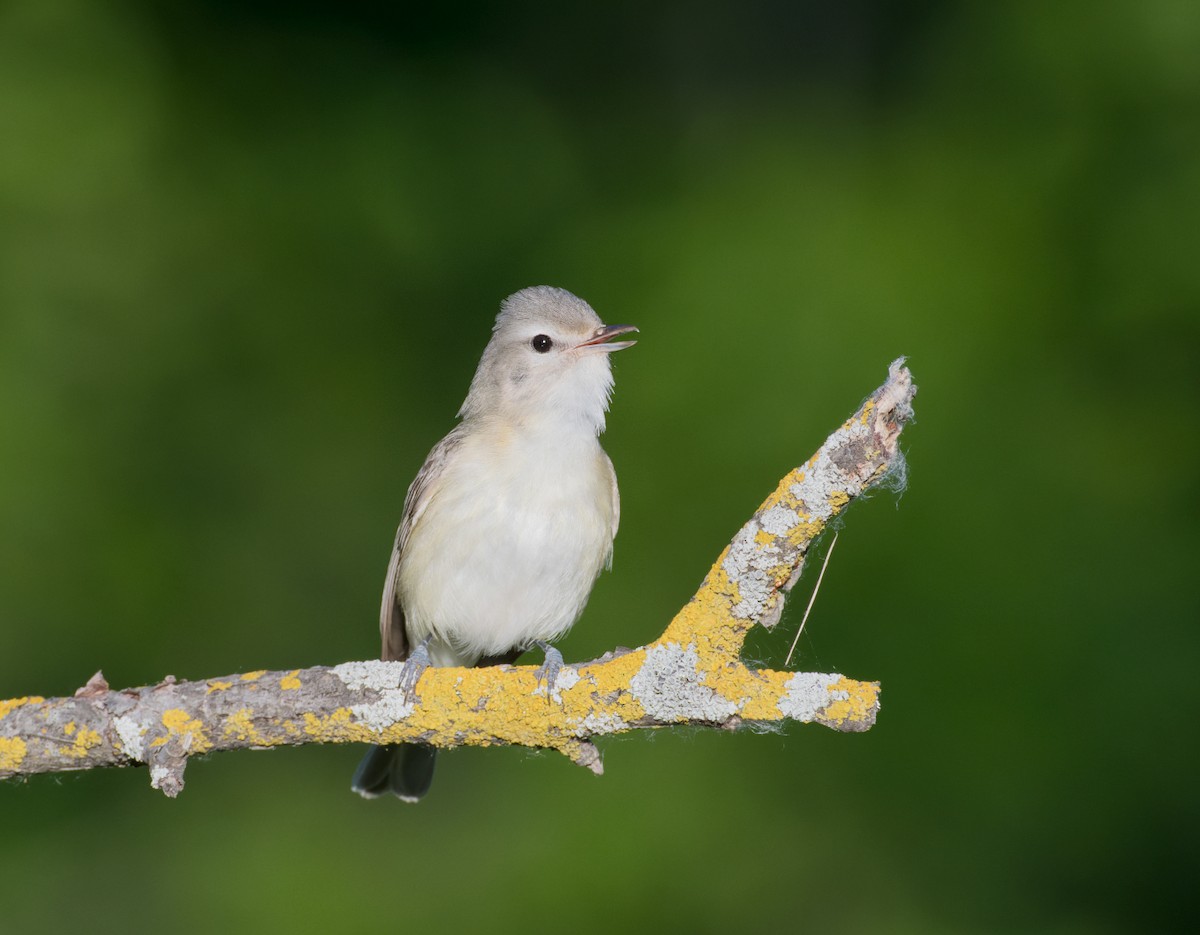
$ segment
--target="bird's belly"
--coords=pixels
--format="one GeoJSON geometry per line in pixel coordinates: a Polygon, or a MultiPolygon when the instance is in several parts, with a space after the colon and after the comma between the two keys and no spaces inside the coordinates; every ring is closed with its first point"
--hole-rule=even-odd
{"type": "Polygon", "coordinates": [[[509,477],[497,485],[457,484],[455,496],[439,496],[414,529],[400,566],[399,590],[410,640],[416,642],[431,634],[457,660],[468,664],[483,656],[497,655],[562,635],[577,619],[611,547],[611,495],[606,485],[601,498],[585,476],[565,483],[560,475],[549,482],[534,473],[523,478],[509,477]]]}

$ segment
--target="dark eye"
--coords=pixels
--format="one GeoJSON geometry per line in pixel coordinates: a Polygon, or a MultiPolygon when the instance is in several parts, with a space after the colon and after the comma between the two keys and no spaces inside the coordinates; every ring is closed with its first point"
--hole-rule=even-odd
{"type": "Polygon", "coordinates": [[[534,350],[540,353],[545,353],[549,351],[553,345],[552,339],[547,334],[539,334],[532,338],[531,345],[534,350]]]}

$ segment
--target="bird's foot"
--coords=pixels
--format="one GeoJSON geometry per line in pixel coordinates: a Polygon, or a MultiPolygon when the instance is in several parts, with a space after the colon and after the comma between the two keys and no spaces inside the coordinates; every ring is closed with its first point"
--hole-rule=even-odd
{"type": "Polygon", "coordinates": [[[417,699],[416,688],[419,681],[426,669],[430,667],[431,661],[428,649],[432,636],[425,638],[413,649],[404,663],[400,675],[398,688],[404,693],[404,702],[410,705],[415,704],[417,699]]]}
{"type": "Polygon", "coordinates": [[[559,677],[564,665],[564,659],[560,652],[547,642],[538,640],[534,644],[545,653],[544,664],[535,670],[538,684],[538,693],[544,691],[548,698],[561,703],[561,697],[559,693],[559,677]],[[546,688],[542,688],[544,682],[546,688]]]}

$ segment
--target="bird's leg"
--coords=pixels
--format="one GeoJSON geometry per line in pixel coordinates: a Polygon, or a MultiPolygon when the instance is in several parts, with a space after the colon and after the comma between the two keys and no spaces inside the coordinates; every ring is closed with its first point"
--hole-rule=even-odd
{"type": "Polygon", "coordinates": [[[535,671],[539,687],[545,682],[547,698],[558,700],[557,684],[560,672],[564,664],[564,659],[560,652],[546,641],[539,640],[534,643],[545,655],[545,660],[542,666],[538,667],[535,671]]]}
{"type": "Polygon", "coordinates": [[[403,665],[400,675],[398,687],[403,691],[405,702],[410,705],[414,704],[417,699],[416,690],[417,684],[426,669],[430,667],[431,663],[428,647],[432,639],[431,635],[424,638],[410,653],[403,665]]]}

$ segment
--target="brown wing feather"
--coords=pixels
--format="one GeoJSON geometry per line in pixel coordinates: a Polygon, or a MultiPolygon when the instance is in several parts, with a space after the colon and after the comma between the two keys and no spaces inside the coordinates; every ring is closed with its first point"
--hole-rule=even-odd
{"type": "Polygon", "coordinates": [[[608,552],[605,558],[605,568],[612,568],[613,544],[612,540],[616,537],[619,525],[620,513],[620,500],[616,474],[611,460],[606,453],[602,452],[610,483],[612,509],[611,526],[611,537],[608,552]]]}
{"type": "Polygon", "coordinates": [[[381,658],[386,661],[401,661],[406,659],[411,649],[406,632],[404,613],[397,591],[399,565],[405,547],[413,529],[440,486],[440,481],[449,458],[462,439],[462,426],[459,425],[442,439],[430,452],[406,494],[401,521],[399,525],[390,559],[382,597],[380,614],[381,658]]]}
{"type": "Polygon", "coordinates": [[[615,540],[618,531],[620,515],[620,500],[616,474],[611,459],[605,452],[604,454],[605,462],[607,467],[610,484],[612,501],[612,517],[611,528],[612,536],[615,540]]]}

